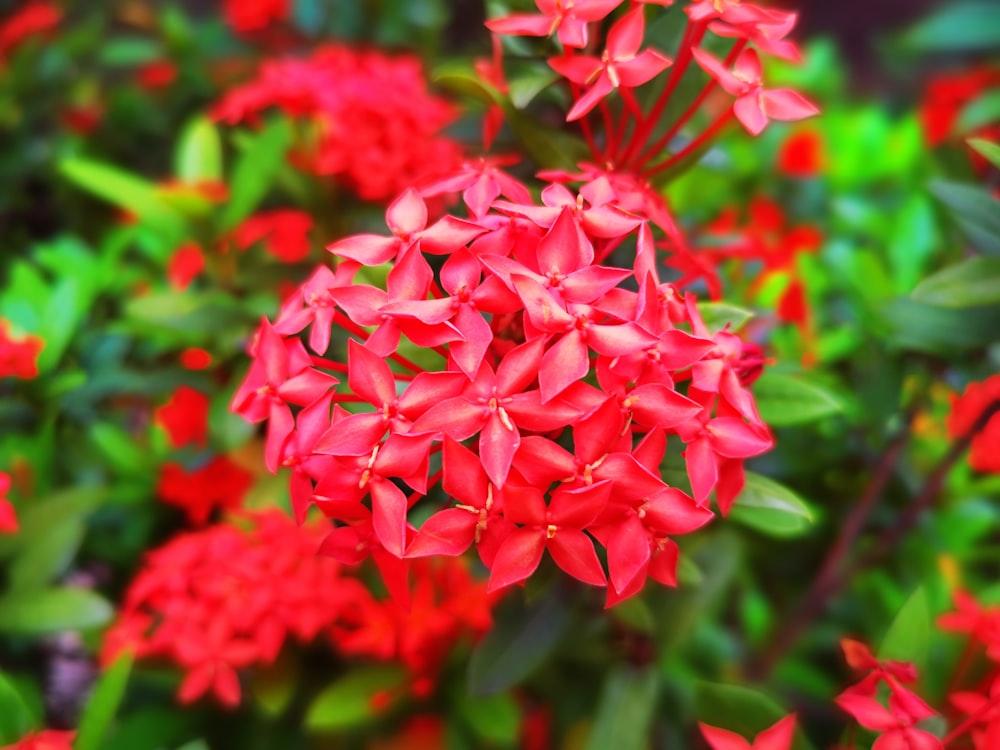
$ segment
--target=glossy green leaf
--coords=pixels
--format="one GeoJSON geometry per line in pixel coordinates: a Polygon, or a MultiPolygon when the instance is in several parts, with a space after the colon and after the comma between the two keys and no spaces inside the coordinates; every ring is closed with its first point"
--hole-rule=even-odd
{"type": "Polygon", "coordinates": [[[291,144],[292,132],[289,123],[280,118],[249,139],[245,149],[237,161],[231,180],[230,197],[222,212],[220,219],[220,228],[225,231],[232,229],[253,212],[271,188],[276,177],[284,162],[286,153],[291,144]]]}
{"type": "Polygon", "coordinates": [[[933,180],[929,186],[931,191],[951,212],[956,222],[973,245],[983,252],[992,255],[1000,255],[1000,205],[985,189],[975,186],[941,180],[933,180]]]}
{"type": "Polygon", "coordinates": [[[59,170],[68,180],[99,198],[134,214],[147,225],[171,241],[182,241],[186,233],[183,217],[171,208],[157,192],[155,185],[135,175],[110,165],[82,158],[68,158],[59,162],[59,170]]]}
{"type": "Polygon", "coordinates": [[[921,282],[912,293],[912,298],[916,301],[925,304],[949,308],[965,308],[986,305],[1000,304],[1000,257],[974,257],[952,266],[943,269],[921,282]]]}
{"type": "Polygon", "coordinates": [[[648,739],[656,700],[658,683],[656,670],[651,667],[637,669],[627,666],[619,666],[606,677],[594,720],[585,750],[603,750],[608,747],[617,750],[644,750],[648,745],[648,739]]]}
{"type": "Polygon", "coordinates": [[[521,723],[521,709],[511,692],[502,692],[489,696],[474,696],[461,689],[455,693],[455,703],[457,714],[477,738],[488,743],[512,746],[517,742],[521,723]]]}
{"type": "Polygon", "coordinates": [[[182,182],[193,183],[204,181],[216,181],[222,179],[222,151],[219,133],[215,125],[206,116],[198,116],[189,122],[182,132],[175,156],[175,174],[182,182]]]}
{"type": "Polygon", "coordinates": [[[16,688],[4,674],[0,671],[0,743],[11,744],[22,738],[34,727],[36,722],[27,704],[21,697],[16,688]]]}
{"type": "Polygon", "coordinates": [[[124,652],[114,662],[101,676],[92,690],[79,724],[73,750],[103,750],[105,737],[125,694],[133,663],[132,653],[124,652]]]}
{"type": "Polygon", "coordinates": [[[843,407],[841,401],[831,392],[819,385],[793,376],[772,371],[767,371],[753,384],[753,393],[760,413],[765,422],[772,426],[779,427],[808,423],[842,411],[843,407]]]}
{"type": "Polygon", "coordinates": [[[910,29],[903,35],[903,41],[909,48],[925,52],[987,52],[1000,46],[1000,24],[997,20],[997,5],[989,0],[972,0],[967,2],[948,2],[938,6],[939,10],[910,29]]]}
{"type": "Polygon", "coordinates": [[[101,626],[109,622],[113,614],[113,608],[105,599],[93,591],[74,588],[54,588],[40,591],[11,592],[0,598],[0,632],[27,635],[39,635],[68,630],[86,629],[101,626]]]}
{"type": "Polygon", "coordinates": [[[921,673],[927,665],[932,622],[927,596],[923,587],[918,587],[909,598],[896,615],[879,648],[878,655],[879,659],[912,662],[921,673]]]}
{"type": "Polygon", "coordinates": [[[749,320],[754,316],[754,312],[748,309],[727,303],[707,302],[699,302],[697,307],[706,325],[710,331],[715,332],[723,329],[728,325],[732,331],[737,331],[749,320]]]}
{"type": "Polygon", "coordinates": [[[981,138],[970,138],[965,142],[972,148],[993,164],[994,167],[1000,168],[1000,144],[994,143],[981,138]]]}
{"type": "Polygon", "coordinates": [[[483,81],[468,63],[449,62],[439,66],[432,72],[431,79],[436,85],[453,92],[474,98],[488,105],[503,103],[503,98],[495,88],[483,81]]]}
{"type": "Polygon", "coordinates": [[[898,298],[882,308],[881,315],[889,327],[888,340],[899,347],[938,354],[948,355],[958,351],[985,347],[1000,340],[1000,305],[982,306],[957,309],[928,305],[909,298],[898,298]]]}
{"type": "Polygon", "coordinates": [[[475,695],[490,695],[515,685],[532,673],[556,648],[564,636],[570,621],[570,614],[565,602],[558,592],[551,591],[530,603],[525,603],[522,596],[510,597],[496,612],[494,626],[476,647],[470,659],[468,676],[470,692],[475,695]]]}
{"type": "Polygon", "coordinates": [[[524,109],[537,95],[557,81],[560,77],[555,71],[544,69],[536,69],[531,72],[511,79],[509,83],[509,94],[511,102],[516,109],[524,109]]]}
{"type": "Polygon", "coordinates": [[[407,673],[403,668],[391,666],[358,668],[332,683],[319,694],[310,706],[305,716],[305,727],[317,731],[335,731],[362,725],[379,715],[372,697],[382,693],[398,690],[407,680],[407,673]]]}
{"type": "Polygon", "coordinates": [[[791,490],[775,481],[752,472],[746,472],[746,482],[743,490],[737,498],[728,518],[771,536],[780,537],[792,537],[799,536],[809,531],[813,523],[813,514],[808,505],[791,490]]]}

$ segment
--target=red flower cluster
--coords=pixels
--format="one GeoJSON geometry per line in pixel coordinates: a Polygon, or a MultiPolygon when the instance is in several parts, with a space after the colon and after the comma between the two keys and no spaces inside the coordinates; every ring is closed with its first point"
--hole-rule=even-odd
{"type": "Polygon", "coordinates": [[[176,506],[186,513],[190,522],[198,525],[206,523],[214,510],[219,509],[227,510],[241,507],[243,498],[253,484],[253,475],[225,456],[216,456],[198,469],[191,471],[176,463],[167,463],[163,465],[156,493],[165,503],[176,506]]]}
{"type": "Polygon", "coordinates": [[[17,46],[30,37],[50,30],[59,24],[62,18],[62,11],[55,5],[44,0],[34,0],[25,3],[10,16],[0,22],[0,69],[4,60],[17,46]]]}
{"type": "Polygon", "coordinates": [[[102,658],[107,663],[123,650],[131,648],[139,659],[159,659],[177,664],[187,672],[178,692],[181,702],[190,702],[210,693],[226,706],[237,706],[241,697],[238,669],[273,662],[289,639],[306,643],[325,636],[342,655],[383,660],[400,660],[426,682],[455,641],[466,633],[480,633],[490,625],[490,615],[482,585],[475,583],[460,564],[418,567],[412,605],[407,612],[396,603],[376,601],[363,583],[333,560],[316,554],[325,533],[315,525],[299,526],[278,511],[245,515],[246,529],[227,524],[180,536],[148,555],[146,565],[130,585],[117,621],[106,635],[102,658]]]}
{"type": "Polygon", "coordinates": [[[22,379],[30,379],[38,376],[37,359],[44,346],[44,341],[40,338],[31,334],[16,338],[11,335],[8,321],[0,318],[0,378],[13,376],[22,379]]]}
{"type": "MultiPolygon", "coordinates": [[[[267,420],[266,464],[291,468],[292,499],[300,518],[311,503],[339,523],[324,548],[343,562],[357,562],[371,552],[393,591],[399,560],[462,553],[473,544],[490,572],[490,591],[520,582],[531,576],[547,550],[557,565],[581,581],[603,586],[608,578],[594,548],[595,540],[607,549],[609,604],[639,592],[648,576],[673,586],[678,552],[672,536],[693,531],[711,520],[710,493],[725,513],[743,486],[743,460],[769,449],[772,440],[744,383],[747,371],[742,340],[727,330],[710,332],[692,297],[659,280],[653,232],[641,209],[651,197],[603,174],[586,182],[576,194],[558,183],[543,190],[541,204],[493,199],[492,209],[470,221],[448,216],[431,225],[422,196],[410,189],[388,207],[390,236],[356,235],[328,248],[340,260],[335,272],[321,266],[284,307],[274,324],[264,320],[252,349],[254,362],[232,405],[252,422],[267,420]],[[659,475],[669,435],[683,442],[693,497],[663,482],[659,475]],[[431,515],[418,530],[408,522],[408,510],[438,484],[456,503],[431,515]],[[352,282],[359,268],[394,262],[382,287],[352,282]],[[335,327],[353,336],[343,361],[323,358],[335,327]],[[404,337],[423,349],[422,367],[408,357],[404,337]],[[619,253],[626,266],[611,265],[612,254],[629,241],[638,249],[619,253]],[[442,471],[429,476],[430,459],[441,453],[442,471]],[[307,329],[311,354],[298,337],[307,329]]],[[[660,204],[650,213],[659,218],[667,210],[660,204]]]]}
{"type": "Polygon", "coordinates": [[[43,730],[36,733],[32,733],[11,745],[5,745],[1,750],[72,750],[72,744],[76,733],[72,731],[48,730],[43,730]]]}
{"type": "Polygon", "coordinates": [[[317,174],[335,176],[365,200],[388,200],[407,187],[442,175],[453,169],[461,160],[459,144],[441,135],[442,129],[454,120],[457,112],[449,103],[429,93],[420,60],[407,56],[389,57],[375,50],[363,51],[332,45],[319,48],[309,58],[265,61],[256,80],[233,89],[215,106],[214,117],[231,124],[255,120],[261,111],[275,106],[291,117],[305,119],[315,125],[316,138],[298,144],[296,160],[304,168],[317,174]]]}
{"type": "Polygon", "coordinates": [[[942,750],[942,741],[926,730],[917,728],[917,723],[939,714],[904,685],[915,683],[918,677],[916,669],[910,663],[891,661],[880,662],[871,653],[867,646],[858,641],[844,639],[841,643],[847,662],[854,670],[868,672],[861,681],[847,688],[834,701],[862,726],[880,733],[872,750],[893,750],[906,747],[912,750],[942,750]],[[878,699],[879,687],[884,684],[889,689],[887,705],[878,699]]]}
{"type": "Polygon", "coordinates": [[[177,449],[194,442],[197,446],[204,446],[206,440],[209,403],[208,397],[196,390],[187,386],[180,386],[166,403],[154,412],[154,421],[167,432],[169,442],[172,448],[177,449]]]}
{"type": "MultiPolygon", "coordinates": [[[[1000,373],[978,383],[970,383],[960,397],[953,397],[952,410],[947,421],[948,434],[953,439],[964,437],[988,408],[1000,402],[1000,373]]],[[[969,463],[975,470],[988,473],[1000,473],[1000,413],[996,413],[972,439],[969,463]]]]}
{"type": "Polygon", "coordinates": [[[727,208],[707,229],[709,235],[726,239],[727,243],[721,248],[706,248],[701,251],[713,259],[713,266],[728,258],[738,259],[742,264],[761,264],[749,289],[751,294],[758,292],[778,276],[787,275],[788,282],[778,299],[776,312],[780,320],[796,325],[805,341],[810,342],[813,336],[812,316],[808,304],[805,285],[796,268],[797,259],[800,254],[818,252],[823,240],[817,228],[807,225],[788,227],[784,211],[776,201],[762,197],[756,197],[751,200],[747,213],[748,223],[744,226],[740,226],[738,210],[727,208]]]}
{"type": "MultiPolygon", "coordinates": [[[[946,614],[938,618],[937,624],[941,630],[965,634],[968,639],[965,663],[958,668],[973,666],[975,658],[985,656],[989,667],[975,675],[975,681],[971,688],[952,692],[949,697],[950,702],[960,713],[953,736],[969,729],[974,750],[992,750],[1000,746],[1000,606],[982,607],[968,593],[956,592],[955,596],[956,612],[946,614]]],[[[956,674],[952,681],[952,685],[959,685],[964,674],[956,674]]]]}

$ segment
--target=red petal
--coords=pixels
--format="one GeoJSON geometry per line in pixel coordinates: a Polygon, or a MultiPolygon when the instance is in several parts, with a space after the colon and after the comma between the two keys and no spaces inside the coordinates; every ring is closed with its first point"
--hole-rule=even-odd
{"type": "Polygon", "coordinates": [[[570,529],[560,528],[552,539],[547,540],[547,548],[555,563],[567,573],[581,581],[598,586],[603,586],[607,584],[606,576],[596,553],[592,539],[582,532],[570,529]]]}
{"type": "Polygon", "coordinates": [[[751,745],[745,738],[733,732],[715,727],[699,722],[699,727],[702,733],[712,750],[751,750],[751,745]]]}
{"type": "Polygon", "coordinates": [[[647,569],[651,555],[648,534],[641,521],[635,516],[629,516],[614,528],[606,541],[608,567],[611,583],[618,593],[623,593],[639,574],[647,569]]]}
{"type": "Polygon", "coordinates": [[[545,548],[545,539],[543,530],[529,529],[515,529],[500,546],[493,561],[487,592],[490,593],[527,579],[538,568],[545,548]]]}

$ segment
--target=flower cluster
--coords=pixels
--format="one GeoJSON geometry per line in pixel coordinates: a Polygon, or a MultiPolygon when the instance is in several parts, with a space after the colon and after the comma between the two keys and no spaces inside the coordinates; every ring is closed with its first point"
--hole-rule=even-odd
{"type": "Polygon", "coordinates": [[[11,336],[9,322],[0,318],[0,378],[9,377],[14,377],[22,379],[31,379],[38,375],[37,359],[44,346],[44,342],[40,337],[28,334],[20,337],[11,336]]]}
{"type": "Polygon", "coordinates": [[[263,62],[257,78],[228,92],[214,109],[215,118],[230,124],[256,121],[262,111],[274,107],[310,125],[296,149],[295,163],[315,174],[334,176],[364,200],[387,201],[407,187],[445,174],[462,160],[458,144],[440,133],[458,114],[448,102],[429,93],[420,60],[409,56],[388,56],[377,51],[330,45],[319,48],[307,59],[280,59],[263,62]]]}
{"type": "Polygon", "coordinates": [[[743,486],[742,460],[768,449],[772,441],[747,388],[743,343],[729,330],[709,331],[692,296],[659,281],[652,230],[643,216],[621,209],[641,197],[603,176],[588,181],[576,195],[560,184],[544,189],[541,205],[496,199],[488,212],[469,221],[449,216],[429,226],[424,200],[409,190],[387,208],[391,236],[361,235],[345,238],[328,248],[339,261],[336,272],[320,267],[283,308],[274,323],[263,322],[253,349],[254,364],[234,398],[233,408],[251,421],[267,420],[266,461],[269,468],[291,467],[293,501],[301,518],[310,502],[340,524],[328,542],[349,562],[364,548],[395,559],[460,554],[474,544],[491,574],[491,591],[527,579],[547,549],[558,566],[582,581],[601,586],[608,581],[594,548],[594,538],[607,548],[611,603],[638,591],[648,576],[672,585],[678,550],[670,537],[697,529],[713,516],[707,505],[712,490],[725,512],[743,486]],[[663,482],[659,474],[669,435],[683,442],[693,497],[663,482]],[[437,483],[458,503],[432,514],[418,530],[408,524],[408,509],[437,483]],[[351,334],[345,361],[325,359],[333,327],[351,334]],[[360,283],[362,268],[394,262],[382,286],[360,283]],[[611,253],[628,241],[637,248],[626,268],[610,265],[611,253]],[[407,357],[404,337],[423,350],[426,368],[407,357]],[[440,452],[443,469],[429,479],[429,459],[440,452]],[[309,352],[298,336],[308,329],[309,352]]]}
{"type": "Polygon", "coordinates": [[[223,9],[227,21],[234,30],[241,33],[255,32],[266,29],[273,23],[286,21],[289,16],[291,3],[287,0],[224,0],[223,9]]]}
{"type": "Polygon", "coordinates": [[[846,689],[834,701],[862,726],[880,733],[872,750],[904,747],[916,750],[939,750],[943,747],[940,739],[925,729],[917,728],[917,724],[938,714],[910,689],[905,686],[917,682],[918,673],[911,663],[892,661],[879,661],[863,643],[845,638],[841,643],[848,665],[858,671],[867,673],[862,680],[846,689]],[[883,684],[888,688],[888,700],[885,704],[879,698],[879,689],[883,684]]]}
{"type": "Polygon", "coordinates": [[[181,701],[190,702],[210,693],[226,706],[237,706],[242,695],[238,670],[274,661],[290,638],[305,644],[324,637],[344,656],[401,662],[411,670],[415,683],[427,683],[454,642],[467,633],[480,634],[491,624],[488,602],[482,587],[457,563],[414,568],[413,598],[408,608],[393,601],[378,601],[355,574],[330,558],[317,554],[325,533],[315,525],[300,526],[278,511],[243,515],[243,524],[221,524],[180,536],[148,554],[145,566],[131,584],[116,622],[106,635],[103,652],[105,663],[127,648],[141,659],[159,659],[176,664],[187,672],[178,692],[181,701]]]}
{"type": "Polygon", "coordinates": [[[1000,473],[1000,412],[996,411],[1000,398],[1000,375],[995,375],[983,381],[970,383],[962,394],[954,399],[951,412],[948,418],[947,427],[949,437],[956,439],[966,436],[988,409],[994,409],[994,414],[972,438],[969,462],[974,470],[989,473],[1000,473]]]}

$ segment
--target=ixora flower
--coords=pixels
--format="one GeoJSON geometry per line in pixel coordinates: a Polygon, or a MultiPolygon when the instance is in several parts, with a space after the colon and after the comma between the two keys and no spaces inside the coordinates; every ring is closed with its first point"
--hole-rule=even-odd
{"type": "Polygon", "coordinates": [[[352,571],[323,554],[325,530],[313,523],[301,526],[277,510],[234,517],[229,522],[179,536],[148,554],[145,565],[128,588],[117,620],[105,637],[102,659],[106,664],[127,648],[143,661],[169,661],[186,672],[178,690],[178,699],[187,704],[209,694],[226,707],[236,707],[241,701],[240,669],[273,662],[289,640],[306,643],[324,640],[340,655],[358,659],[399,662],[409,670],[413,690],[428,690],[448,652],[463,635],[480,636],[491,624],[490,606],[483,584],[475,582],[460,560],[424,562],[412,568],[412,597],[407,604],[376,599],[352,571]]]}
{"type": "Polygon", "coordinates": [[[742,736],[733,732],[702,723],[698,726],[712,750],[787,750],[791,748],[794,737],[796,719],[795,715],[790,715],[780,720],[770,727],[760,732],[751,743],[742,736]]]}
{"type": "MultiPolygon", "coordinates": [[[[691,5],[682,41],[670,58],[648,41],[646,18],[660,4],[589,0],[555,3],[538,1],[539,14],[518,14],[489,22],[494,33],[558,38],[563,48],[548,64],[563,76],[574,101],[566,118],[580,128],[593,157],[576,172],[546,171],[539,201],[503,169],[513,161],[486,155],[441,167],[434,179],[403,185],[386,211],[387,234],[359,234],[330,243],[331,267],[321,267],[287,300],[274,320],[263,320],[249,350],[254,362],[231,407],[252,422],[267,421],[265,449],[269,470],[288,469],[296,518],[315,506],[333,525],[323,551],[348,565],[372,557],[394,595],[405,596],[405,572],[417,560],[462,555],[473,546],[490,573],[489,589],[496,592],[529,579],[547,555],[572,578],[607,589],[608,606],[640,592],[648,578],[675,586],[679,551],[674,537],[694,531],[736,503],[744,483],[743,462],[773,445],[749,388],[765,361],[761,350],[726,328],[709,328],[688,283],[706,279],[713,295],[718,285],[709,257],[690,249],[655,181],[663,171],[693,156],[733,118],[726,111],[681,149],[664,157],[664,151],[717,85],[738,96],[734,114],[756,135],[773,119],[797,119],[816,112],[798,93],[764,87],[759,54],[795,57],[787,39],[796,16],[736,2],[691,5]],[[711,74],[693,105],[671,123],[660,123],[672,93],[694,60],[711,74]],[[424,199],[461,191],[462,208],[438,220],[424,199]],[[735,41],[725,62],[713,59],[700,45],[707,32],[735,41]],[[664,482],[661,465],[681,458],[688,474],[682,488],[664,482]],[[660,97],[636,97],[635,88],[660,85],[660,97]],[[665,283],[664,265],[681,271],[679,283],[665,283]]],[[[293,117],[327,117],[337,105],[351,75],[334,75],[355,53],[333,47],[304,60],[267,64],[256,82],[231,92],[217,107],[216,117],[235,123],[274,105],[293,117]]],[[[507,87],[499,44],[492,59],[478,68],[499,97],[507,87]]],[[[421,86],[406,102],[413,113],[428,105],[421,86]]],[[[343,133],[352,152],[364,151],[364,134],[343,133]]],[[[383,172],[398,162],[387,157],[369,169],[383,172]]],[[[496,121],[485,130],[491,143],[496,121]]]]}
{"type": "Polygon", "coordinates": [[[12,484],[10,475],[4,472],[0,472],[0,534],[8,534],[15,533],[19,527],[14,507],[6,497],[7,494],[10,490],[12,484]]]}
{"type": "Polygon", "coordinates": [[[965,436],[976,424],[988,409],[993,409],[993,414],[982,428],[972,436],[969,462],[973,469],[987,473],[1000,473],[1000,413],[997,409],[1000,402],[1000,375],[995,375],[981,382],[970,383],[962,394],[953,400],[952,411],[948,418],[947,427],[949,436],[955,439],[965,436]]]}
{"type": "Polygon", "coordinates": [[[448,102],[430,93],[420,60],[410,56],[389,56],[374,50],[356,50],[343,46],[326,45],[315,50],[309,58],[265,60],[256,79],[231,89],[214,108],[215,119],[231,124],[256,122],[263,111],[275,107],[296,120],[305,120],[314,135],[295,144],[294,162],[306,171],[335,178],[365,200],[388,201],[410,186],[447,175],[463,161],[459,145],[441,132],[456,119],[459,111],[448,102]]]}

